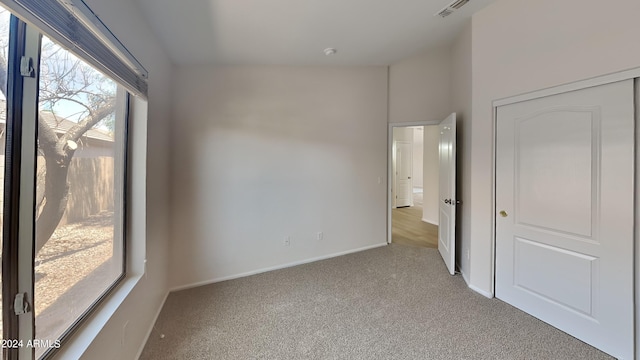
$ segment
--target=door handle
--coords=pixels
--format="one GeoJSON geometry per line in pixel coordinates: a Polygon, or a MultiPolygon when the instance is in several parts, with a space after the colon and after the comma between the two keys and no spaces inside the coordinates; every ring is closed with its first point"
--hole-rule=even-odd
{"type": "Polygon", "coordinates": [[[409,179],[411,179],[410,175],[408,178],[409,179]]]}
{"type": "Polygon", "coordinates": [[[508,215],[506,211],[502,210],[499,212],[499,213],[501,217],[507,217],[508,215]]]}
{"type": "Polygon", "coordinates": [[[451,199],[446,199],[444,200],[445,204],[452,204],[452,203],[451,199]]]}

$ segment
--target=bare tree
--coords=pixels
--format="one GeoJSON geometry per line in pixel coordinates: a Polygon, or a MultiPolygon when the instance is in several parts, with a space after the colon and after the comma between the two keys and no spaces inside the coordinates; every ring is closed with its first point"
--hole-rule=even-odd
{"type": "Polygon", "coordinates": [[[69,184],[67,178],[70,164],[81,136],[101,122],[113,122],[116,86],[114,82],[54,43],[43,41],[41,60],[39,101],[40,111],[38,125],[38,147],[45,160],[45,174],[39,174],[36,201],[38,211],[36,223],[36,252],[42,248],[54,232],[66,210],[69,196],[69,184]],[[78,109],[72,116],[78,120],[76,124],[60,135],[43,119],[42,112],[49,108],[55,117],[54,110],[59,103],[76,104],[78,109]]]}
{"type": "MultiPolygon", "coordinates": [[[[68,204],[69,192],[68,172],[71,161],[82,137],[91,129],[102,123],[113,130],[116,84],[108,78],[64,49],[44,37],[40,65],[40,80],[38,130],[38,153],[43,156],[45,163],[44,169],[40,169],[37,174],[36,199],[36,253],[46,244],[62,219],[68,204]],[[70,119],[75,124],[62,133],[58,125],[70,119]],[[57,108],[66,108],[64,119],[56,114],[57,108]],[[56,120],[54,125],[45,121],[45,113],[56,120]]],[[[2,92],[6,96],[7,62],[4,55],[0,55],[0,81],[2,92]]],[[[0,43],[0,48],[7,45],[0,43]]]]}

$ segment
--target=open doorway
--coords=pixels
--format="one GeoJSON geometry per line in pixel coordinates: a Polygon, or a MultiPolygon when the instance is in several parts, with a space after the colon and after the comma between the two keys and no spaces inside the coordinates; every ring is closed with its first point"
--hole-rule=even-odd
{"type": "Polygon", "coordinates": [[[391,162],[390,171],[391,199],[390,203],[391,211],[391,242],[404,245],[437,248],[438,244],[439,171],[439,161],[438,154],[439,134],[437,125],[420,125],[416,126],[391,126],[391,162]]]}

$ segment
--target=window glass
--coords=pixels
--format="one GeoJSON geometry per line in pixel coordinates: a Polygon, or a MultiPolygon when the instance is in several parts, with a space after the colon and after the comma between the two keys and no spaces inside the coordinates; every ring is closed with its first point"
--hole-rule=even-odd
{"type": "MultiPolygon", "coordinates": [[[[123,249],[123,205],[126,135],[126,93],[111,79],[46,37],[42,38],[40,72],[37,173],[36,186],[35,284],[34,303],[36,327],[35,338],[50,344],[65,334],[114,284],[124,274],[123,249]]],[[[36,355],[41,356],[50,346],[36,347],[36,355]]]]}

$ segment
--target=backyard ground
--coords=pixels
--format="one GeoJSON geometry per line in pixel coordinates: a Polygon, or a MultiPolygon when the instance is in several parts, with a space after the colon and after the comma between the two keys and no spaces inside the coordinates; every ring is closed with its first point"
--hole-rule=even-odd
{"type": "MultiPolygon", "coordinates": [[[[73,288],[77,288],[84,283],[82,287],[83,292],[95,292],[95,298],[111,284],[101,284],[109,279],[100,273],[110,272],[109,261],[112,257],[114,229],[112,212],[105,212],[92,216],[80,222],[59,226],[50,239],[35,257],[35,293],[36,339],[54,339],[71,324],[91,303],[83,304],[71,300],[78,300],[75,296],[70,300],[68,296],[64,296],[73,288]],[[94,277],[99,280],[94,282],[94,277]],[[86,279],[90,281],[81,281],[86,279]]],[[[0,314],[2,302],[0,296],[0,314]]],[[[0,315],[0,327],[3,322],[0,315]]]]}

